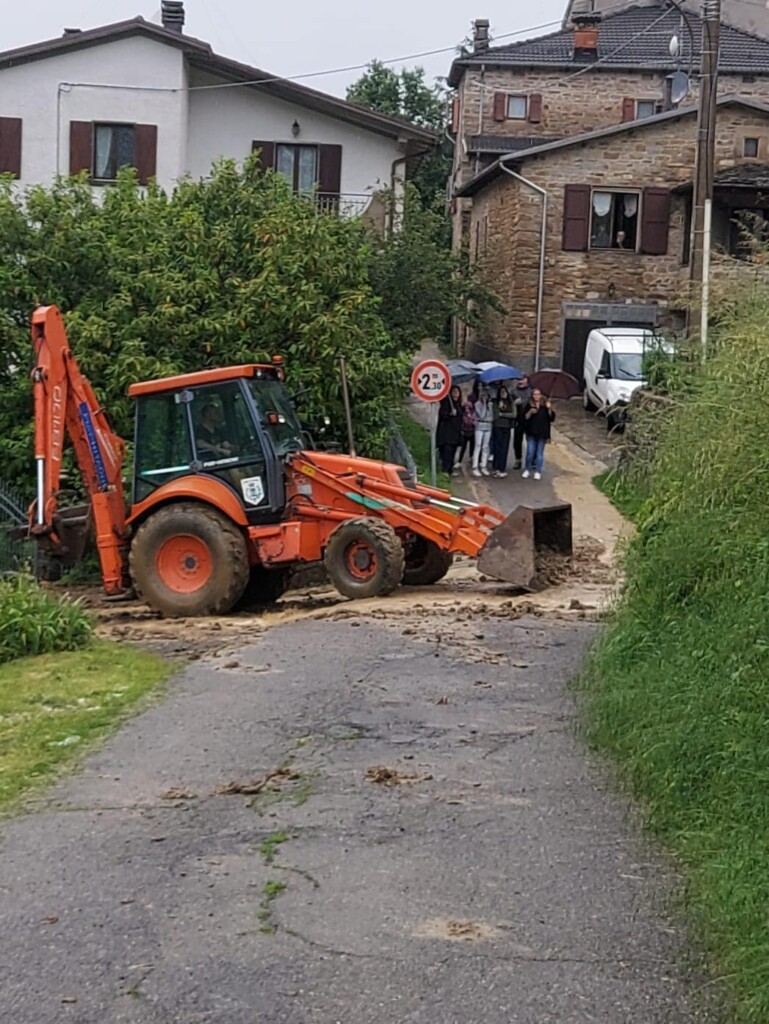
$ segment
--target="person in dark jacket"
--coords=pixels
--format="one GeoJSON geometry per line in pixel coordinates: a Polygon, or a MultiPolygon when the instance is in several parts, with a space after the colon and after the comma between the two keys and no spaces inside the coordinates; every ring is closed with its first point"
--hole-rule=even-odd
{"type": "Polygon", "coordinates": [[[522,468],[523,452],[523,445],[525,434],[524,409],[531,400],[532,390],[529,384],[528,377],[524,376],[518,380],[512,396],[517,402],[517,415],[513,430],[514,469],[522,468]]]}
{"type": "Polygon", "coordinates": [[[517,418],[516,405],[507,388],[503,385],[499,388],[494,405],[494,416],[492,428],[491,444],[493,475],[498,478],[503,478],[507,476],[507,463],[512,429],[517,418]]]}
{"type": "Polygon", "coordinates": [[[447,397],[441,400],[439,408],[439,417],[436,435],[436,444],[440,454],[442,469],[448,474],[452,474],[454,470],[454,462],[457,449],[461,443],[462,407],[462,397],[460,388],[454,385],[447,397]]]}
{"type": "Polygon", "coordinates": [[[527,439],[527,446],[525,468],[522,474],[523,478],[528,478],[534,469],[534,480],[540,480],[543,468],[545,447],[551,436],[551,425],[556,417],[549,399],[544,399],[540,390],[536,388],[532,392],[531,400],[524,409],[524,420],[527,439]]]}
{"type": "Polygon", "coordinates": [[[469,451],[469,455],[471,462],[474,452],[474,438],[476,421],[475,418],[475,403],[471,394],[463,405],[463,410],[461,430],[461,443],[458,451],[457,460],[457,468],[461,465],[466,451],[469,451]]]}

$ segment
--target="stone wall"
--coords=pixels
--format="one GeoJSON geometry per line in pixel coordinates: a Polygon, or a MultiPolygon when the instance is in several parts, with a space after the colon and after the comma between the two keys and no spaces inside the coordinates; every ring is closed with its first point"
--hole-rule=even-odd
{"type": "MultiPolygon", "coordinates": [[[[543,363],[553,365],[560,361],[564,302],[658,304],[662,324],[674,320],[685,299],[687,272],[683,265],[687,198],[681,194],[672,197],[668,250],[663,257],[618,250],[562,251],[564,185],[575,184],[635,189],[651,186],[671,188],[692,180],[695,159],[696,121],[694,115],[657,124],[638,127],[616,135],[525,160],[521,173],[548,192],[549,202],[542,339],[543,363]]],[[[535,345],[541,214],[541,197],[507,176],[499,178],[473,198],[470,238],[480,240],[478,256],[484,263],[487,280],[497,291],[508,311],[506,317],[494,316],[469,341],[477,341],[484,353],[490,352],[528,364],[535,345]]],[[[759,137],[769,146],[769,116],[734,107],[719,112],[717,158],[719,169],[735,165],[744,136],[759,137]]]]}

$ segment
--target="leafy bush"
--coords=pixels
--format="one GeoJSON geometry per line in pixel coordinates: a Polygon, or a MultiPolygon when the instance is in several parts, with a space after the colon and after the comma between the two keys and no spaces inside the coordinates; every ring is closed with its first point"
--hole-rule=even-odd
{"type": "Polygon", "coordinates": [[[23,656],[74,650],[84,647],[91,639],[92,629],[90,619],[80,606],[63,596],[55,596],[45,591],[32,579],[20,575],[6,580],[0,580],[0,664],[23,656]]]}
{"type": "Polygon", "coordinates": [[[584,678],[588,732],[595,744],[615,757],[625,783],[643,802],[651,826],[666,839],[687,869],[687,895],[720,975],[731,988],[736,1004],[731,1021],[769,1021],[769,958],[766,954],[766,922],[769,915],[769,456],[769,351],[766,344],[769,293],[761,300],[732,310],[721,326],[714,354],[663,430],[637,537],[628,550],[626,591],[615,618],[593,652],[584,678]]]}

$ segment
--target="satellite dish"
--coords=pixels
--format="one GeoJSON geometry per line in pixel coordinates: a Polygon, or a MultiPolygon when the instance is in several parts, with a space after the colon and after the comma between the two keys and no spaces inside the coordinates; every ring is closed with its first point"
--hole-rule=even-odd
{"type": "Polygon", "coordinates": [[[675,107],[679,104],[688,96],[690,88],[690,82],[689,77],[685,72],[677,71],[670,76],[671,86],[671,102],[675,107]]]}
{"type": "Polygon", "coordinates": [[[669,46],[669,50],[671,57],[675,59],[679,56],[680,50],[680,41],[678,36],[675,33],[671,38],[669,46]]]}

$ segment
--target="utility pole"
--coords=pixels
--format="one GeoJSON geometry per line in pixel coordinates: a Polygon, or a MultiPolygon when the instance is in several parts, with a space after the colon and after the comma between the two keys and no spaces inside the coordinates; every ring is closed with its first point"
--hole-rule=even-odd
{"type": "Polygon", "coordinates": [[[710,252],[710,230],[714,184],[719,50],[720,42],[721,0],[701,0],[702,32],[699,110],[697,133],[696,167],[694,186],[690,270],[692,307],[689,320],[690,329],[699,323],[703,359],[707,351],[707,332],[709,305],[710,252]]]}

